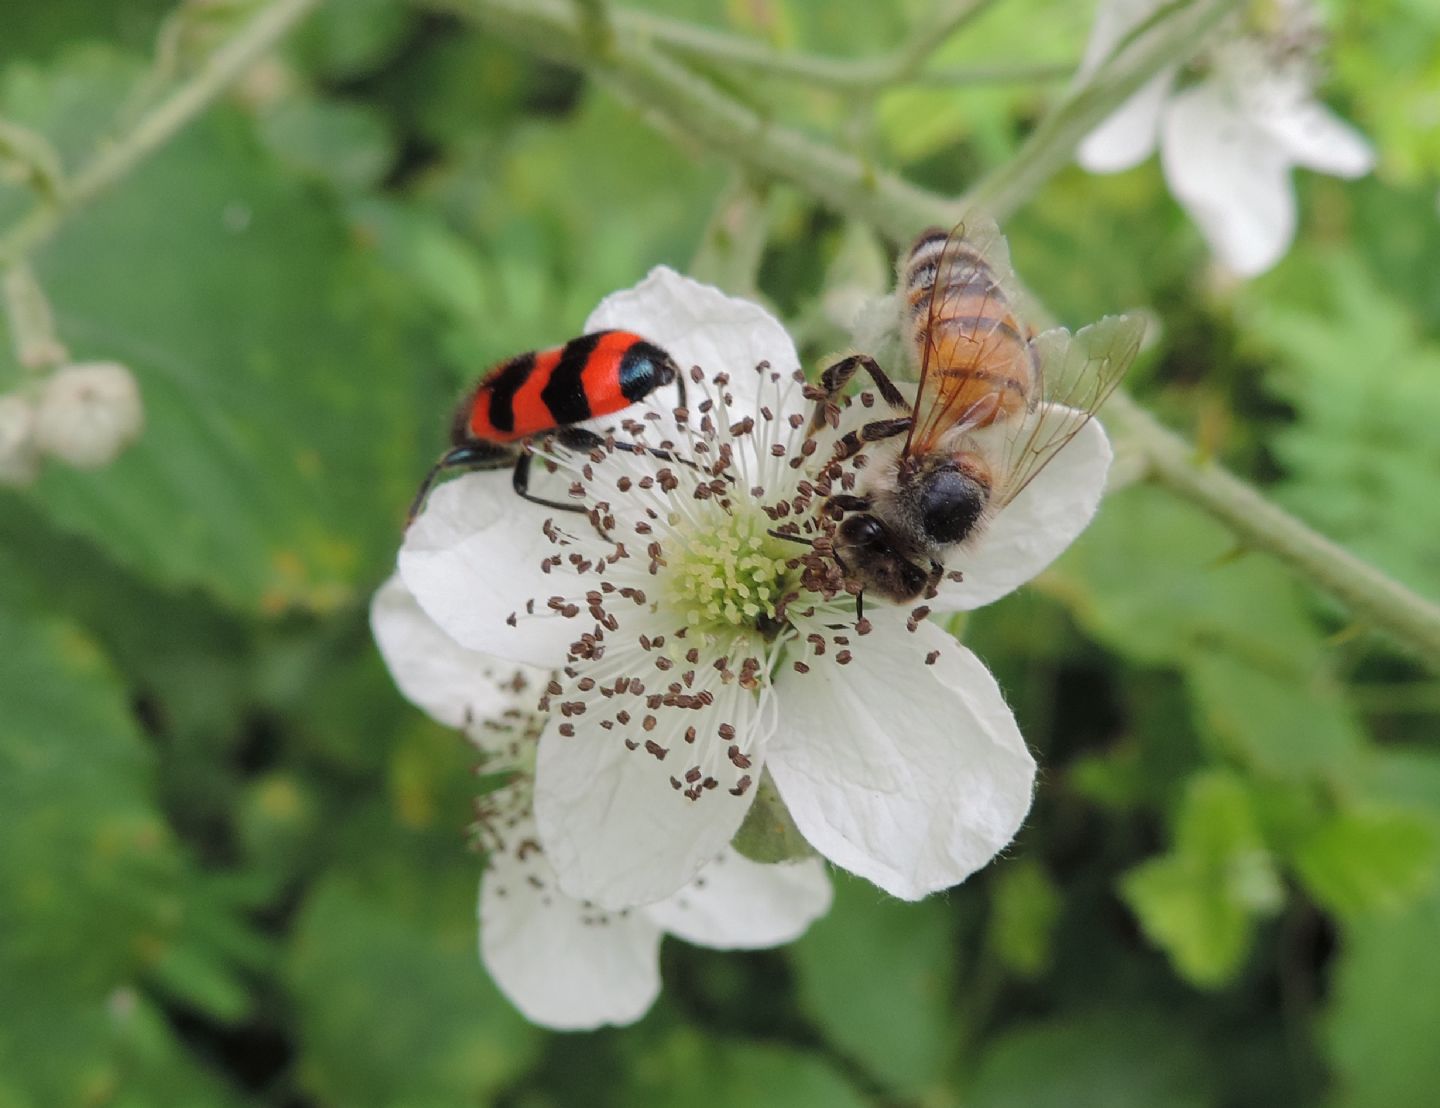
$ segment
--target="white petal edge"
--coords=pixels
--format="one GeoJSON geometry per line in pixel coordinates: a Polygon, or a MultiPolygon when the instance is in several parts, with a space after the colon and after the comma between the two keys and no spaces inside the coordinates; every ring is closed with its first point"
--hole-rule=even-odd
{"type": "Polygon", "coordinates": [[[646,733],[640,725],[645,703],[638,698],[627,735],[623,729],[603,730],[594,723],[599,711],[573,718],[574,736],[561,735],[554,717],[540,737],[536,768],[535,810],[543,841],[565,892],[611,909],[655,903],[681,889],[731,841],[754,797],[753,789],[736,797],[723,784],[692,800],[672,786],[700,756],[723,759],[727,742],[716,731],[723,722],[736,727],[737,743],[753,762],[752,776],[758,776],[768,736],[768,713],[754,695],[732,684],[721,688],[709,707],[663,714],[666,726],[646,733]],[[670,729],[693,725],[699,733],[693,748],[670,729]],[[646,750],[647,739],[668,751],[663,762],[646,750]],[[635,750],[625,747],[626,739],[636,743],[635,750]]]}
{"type": "Polygon", "coordinates": [[[1032,799],[1035,764],[995,681],[981,662],[934,623],[922,622],[913,634],[904,629],[904,613],[889,609],[874,612],[872,634],[852,640],[853,661],[841,667],[832,653],[808,659],[808,674],[784,670],[775,684],[784,712],[766,763],[801,834],[825,857],[897,897],[911,901],[956,884],[989,862],[1019,830],[1032,799]],[[932,666],[923,660],[931,650],[940,654],[932,666]]]}
{"type": "Polygon", "coordinates": [[[533,822],[526,820],[513,830],[505,850],[494,851],[482,881],[479,903],[480,950],[483,963],[500,990],[530,1022],[559,1030],[582,1030],[633,1023],[647,1012],[659,993],[661,984],[658,959],[661,929],[640,912],[607,913],[565,895],[557,888],[552,868],[534,844],[519,850],[519,843],[533,836],[533,822]]]}
{"type": "Polygon", "coordinates": [[[1211,81],[1184,91],[1174,98],[1163,116],[1161,144],[1162,168],[1172,193],[1197,223],[1222,263],[1241,276],[1253,276],[1273,266],[1284,255],[1294,235],[1296,215],[1288,152],[1234,103],[1219,82],[1211,81]]]}
{"type": "Polygon", "coordinates": [[[1257,116],[1255,120],[1280,142],[1295,163],[1320,172],[1347,178],[1356,178],[1369,173],[1375,165],[1374,149],[1360,132],[1321,104],[1309,99],[1301,99],[1257,116]]]}
{"type": "Polygon", "coordinates": [[[516,705],[517,695],[512,683],[517,674],[533,685],[544,672],[502,662],[490,656],[463,648],[446,634],[423,611],[396,574],[386,581],[371,600],[371,626],[380,652],[401,694],[444,725],[467,729],[482,746],[486,731],[477,724],[496,718],[516,705]]]}
{"type": "Polygon", "coordinates": [[[1145,84],[1081,141],[1076,154],[1077,162],[1086,170],[1096,173],[1112,173],[1130,169],[1146,160],[1155,150],[1163,106],[1171,91],[1178,69],[1172,67],[1162,71],[1145,84]]]}
{"type": "MultiPolygon", "coordinates": [[[[575,638],[575,623],[548,610],[543,601],[552,594],[567,592],[571,583],[541,572],[540,562],[558,550],[541,532],[547,518],[570,526],[569,514],[528,503],[513,492],[509,471],[467,474],[447,482],[432,491],[425,510],[408,529],[398,559],[400,578],[427,615],[459,645],[505,660],[552,669],[563,664],[568,646],[575,638]],[[525,601],[536,599],[535,615],[526,615],[525,601]],[[515,613],[515,627],[506,622],[515,613]]],[[[581,526],[589,526],[582,516],[575,515],[581,526]]]]}
{"type": "Polygon", "coordinates": [[[730,374],[735,411],[755,413],[759,379],[753,368],[763,361],[784,375],[800,368],[800,360],[786,329],[759,304],[729,296],[716,288],[684,276],[667,267],[658,266],[633,288],[606,296],[586,321],[586,329],[624,328],[641,334],[669,352],[684,371],[698,365],[707,379],[722,371],[730,374]]]}
{"type": "Polygon", "coordinates": [[[963,549],[948,560],[948,568],[962,572],[962,582],[943,581],[932,607],[940,612],[973,609],[993,602],[1039,574],[1063,552],[1088,525],[1099,505],[1114,452],[1099,420],[1091,419],[990,525],[971,550],[963,549]]]}
{"type": "Polygon", "coordinates": [[[810,924],[828,912],[834,893],[823,863],[813,858],[786,863],[760,864],[728,848],[682,891],[642,910],[665,930],[690,943],[717,949],[757,949],[788,943],[803,934],[810,924]]]}
{"type": "Polygon", "coordinates": [[[1161,0],[1102,0],[1097,6],[1095,18],[1076,77],[1080,82],[1094,74],[1127,34],[1151,16],[1161,5],[1161,0]]]}

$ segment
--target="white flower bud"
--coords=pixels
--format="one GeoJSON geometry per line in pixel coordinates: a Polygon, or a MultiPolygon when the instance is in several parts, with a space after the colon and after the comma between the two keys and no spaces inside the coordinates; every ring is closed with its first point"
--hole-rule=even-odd
{"type": "Polygon", "coordinates": [[[17,487],[29,484],[38,475],[38,456],[34,442],[35,413],[30,403],[18,394],[0,396],[0,485],[17,487]]]}
{"type": "Polygon", "coordinates": [[[137,382],[125,366],[111,362],[78,363],[61,368],[44,385],[36,418],[35,439],[40,450],[81,469],[97,469],[109,464],[140,435],[143,424],[143,411],[137,382]]]}

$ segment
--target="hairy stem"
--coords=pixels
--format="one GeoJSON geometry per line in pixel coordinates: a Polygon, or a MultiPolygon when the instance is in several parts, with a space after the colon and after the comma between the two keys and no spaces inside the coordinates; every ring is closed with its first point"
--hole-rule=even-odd
{"type": "Polygon", "coordinates": [[[782,50],[755,39],[682,20],[641,11],[623,11],[617,15],[621,26],[639,39],[662,45],[693,59],[720,64],[731,70],[742,69],[768,76],[800,81],[844,93],[871,94],[894,85],[954,86],[1049,81],[1065,77],[1074,71],[1074,63],[1030,63],[923,70],[925,60],[953,33],[988,6],[988,1],[965,0],[943,6],[921,22],[905,42],[883,55],[861,58],[840,58],[782,50]]]}
{"type": "Polygon", "coordinates": [[[1414,593],[1296,519],[1219,465],[1199,459],[1194,447],[1162,425],[1127,395],[1115,394],[1106,407],[1106,425],[1140,447],[1152,479],[1213,515],[1249,546],[1266,551],[1342,602],[1355,618],[1382,629],[1436,668],[1440,668],[1440,606],[1414,593]]]}
{"type": "Polygon", "coordinates": [[[123,178],[206,109],[322,0],[275,0],[205,61],[200,71],[147,114],[127,133],[98,150],[88,163],[72,176],[60,196],[37,205],[0,237],[0,268],[11,266],[53,235],[70,215],[96,199],[123,178]]]}

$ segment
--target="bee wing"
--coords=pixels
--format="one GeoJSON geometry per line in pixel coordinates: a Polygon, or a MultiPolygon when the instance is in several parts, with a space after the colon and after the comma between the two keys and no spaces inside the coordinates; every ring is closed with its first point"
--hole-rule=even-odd
{"type": "Polygon", "coordinates": [[[1081,429],[1116,388],[1138,352],[1147,325],[1139,315],[1106,316],[1072,334],[1062,327],[1048,330],[1031,341],[1041,368],[1041,402],[1017,427],[1005,448],[998,506],[1010,503],[1081,429]]]}
{"type": "Polygon", "coordinates": [[[951,230],[936,260],[929,295],[922,312],[916,310],[912,323],[920,340],[920,370],[911,428],[901,453],[926,452],[945,431],[984,422],[993,412],[996,397],[963,408],[963,378],[937,372],[941,340],[950,346],[952,357],[958,348],[972,352],[952,368],[964,370],[981,361],[1001,322],[1021,300],[1011,271],[1008,243],[993,218],[973,213],[951,230]],[[1005,306],[1003,311],[987,311],[992,300],[1005,306]],[[936,324],[946,320],[944,330],[936,324]]]}

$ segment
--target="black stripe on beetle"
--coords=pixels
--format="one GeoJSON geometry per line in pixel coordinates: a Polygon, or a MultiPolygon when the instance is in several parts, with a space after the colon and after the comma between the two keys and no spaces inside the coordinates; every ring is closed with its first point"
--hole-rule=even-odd
{"type": "Polygon", "coordinates": [[[541,392],[541,399],[558,425],[574,424],[591,417],[591,408],[585,392],[583,374],[596,347],[609,332],[602,331],[589,334],[567,342],[562,349],[559,359],[541,392]]]}

